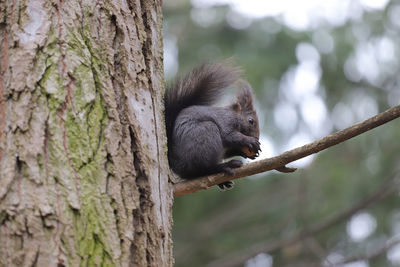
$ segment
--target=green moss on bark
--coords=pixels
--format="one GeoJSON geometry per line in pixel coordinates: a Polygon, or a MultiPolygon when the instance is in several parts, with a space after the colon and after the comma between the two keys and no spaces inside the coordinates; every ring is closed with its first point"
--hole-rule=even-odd
{"type": "Polygon", "coordinates": [[[109,244],[110,234],[115,235],[107,227],[113,228],[114,222],[106,220],[113,215],[109,197],[104,194],[107,175],[105,168],[106,155],[103,130],[107,122],[107,114],[102,97],[102,88],[97,75],[107,63],[93,56],[87,44],[91,43],[88,38],[85,42],[79,35],[71,34],[69,43],[65,44],[66,50],[62,50],[56,41],[52,46],[47,46],[43,54],[45,61],[45,70],[40,80],[37,84],[47,106],[49,116],[47,120],[49,124],[47,146],[48,159],[40,158],[41,173],[46,174],[46,164],[55,167],[55,172],[50,175],[54,182],[59,184],[59,197],[68,199],[70,204],[73,199],[79,204],[71,204],[70,211],[64,214],[66,222],[71,218],[76,233],[74,247],[65,239],[62,245],[66,251],[73,255],[75,250],[81,260],[71,258],[70,266],[74,266],[77,261],[82,266],[113,266],[118,265],[118,254],[109,244]],[[68,64],[68,71],[62,72],[63,64],[68,64]],[[101,199],[94,197],[100,195],[101,199]]]}
{"type": "Polygon", "coordinates": [[[107,122],[107,114],[101,94],[103,89],[98,75],[107,76],[104,72],[108,63],[93,55],[101,55],[100,51],[92,51],[91,41],[87,32],[88,26],[84,24],[79,35],[71,35],[71,40],[69,44],[70,54],[75,55],[81,61],[74,69],[72,75],[76,80],[74,87],[74,108],[69,108],[66,123],[68,145],[70,152],[70,157],[76,167],[78,172],[81,197],[81,210],[75,214],[74,218],[77,235],[75,246],[81,257],[86,257],[81,265],[88,266],[113,266],[118,265],[115,249],[110,242],[110,235],[115,235],[115,222],[107,220],[113,213],[110,205],[111,201],[107,195],[102,194],[105,190],[107,174],[104,168],[106,156],[103,130],[107,122]],[[94,196],[102,195],[100,199],[94,196]]]}

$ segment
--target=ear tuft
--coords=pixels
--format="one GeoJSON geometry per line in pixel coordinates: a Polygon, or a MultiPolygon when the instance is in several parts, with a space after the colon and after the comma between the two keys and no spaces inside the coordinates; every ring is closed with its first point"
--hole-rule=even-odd
{"type": "Polygon", "coordinates": [[[241,107],[239,103],[237,102],[233,103],[232,102],[231,109],[237,113],[240,113],[242,108],[241,107]]]}
{"type": "Polygon", "coordinates": [[[247,110],[252,110],[253,108],[253,96],[252,89],[249,83],[243,80],[239,80],[238,85],[239,88],[236,93],[236,103],[244,109],[247,110]]]}

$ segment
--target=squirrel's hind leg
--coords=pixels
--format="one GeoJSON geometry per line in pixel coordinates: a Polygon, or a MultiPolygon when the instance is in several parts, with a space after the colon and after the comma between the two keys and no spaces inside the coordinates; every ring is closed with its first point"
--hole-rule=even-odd
{"type": "Polygon", "coordinates": [[[220,172],[223,172],[231,176],[235,175],[234,174],[233,168],[238,168],[242,166],[243,164],[243,162],[239,160],[231,160],[229,161],[224,163],[218,164],[218,168],[220,169],[220,172]]]}
{"type": "MultiPolygon", "coordinates": [[[[223,172],[231,176],[235,175],[233,169],[241,167],[243,164],[243,162],[239,160],[230,160],[230,161],[223,163],[219,164],[218,167],[220,170],[220,172],[223,172]]],[[[234,182],[232,181],[226,181],[226,182],[219,184],[218,185],[221,190],[232,189],[234,184],[234,182]]]]}

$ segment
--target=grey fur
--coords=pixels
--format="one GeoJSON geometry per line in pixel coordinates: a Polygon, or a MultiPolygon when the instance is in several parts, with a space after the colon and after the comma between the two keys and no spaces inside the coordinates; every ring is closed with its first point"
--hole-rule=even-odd
{"type": "Polygon", "coordinates": [[[240,81],[235,101],[231,105],[224,107],[218,107],[212,106],[224,92],[226,87],[238,82],[240,70],[223,63],[217,64],[205,64],[186,75],[183,79],[179,80],[170,88],[166,92],[165,96],[167,133],[168,139],[168,154],[170,167],[180,176],[187,179],[220,172],[224,172],[233,175],[233,169],[242,166],[241,161],[233,160],[221,164],[223,159],[234,156],[248,157],[242,152],[242,148],[247,146],[250,150],[258,153],[260,149],[258,119],[253,104],[253,95],[250,85],[244,81],[240,81]]]}

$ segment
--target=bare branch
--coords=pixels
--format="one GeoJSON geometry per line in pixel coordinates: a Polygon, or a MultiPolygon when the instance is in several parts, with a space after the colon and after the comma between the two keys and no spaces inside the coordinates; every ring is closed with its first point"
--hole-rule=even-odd
{"type": "Polygon", "coordinates": [[[351,256],[342,260],[339,262],[329,265],[328,264],[329,267],[338,266],[342,266],[348,263],[365,260],[371,260],[380,256],[388,251],[392,248],[400,243],[400,236],[397,235],[387,240],[384,244],[379,247],[375,248],[374,250],[370,250],[366,253],[363,255],[359,255],[351,256]]]}
{"type": "Polygon", "coordinates": [[[174,197],[196,192],[202,189],[207,189],[212,186],[226,181],[240,178],[275,169],[279,171],[288,171],[285,166],[287,164],[310,155],[321,151],[325,149],[338,144],[395,119],[400,117],[400,104],[360,123],[354,125],[350,127],[327,136],[319,140],[285,152],[278,156],[254,162],[247,164],[242,167],[235,170],[235,176],[229,176],[223,173],[180,182],[174,185],[174,197]]]}
{"type": "Polygon", "coordinates": [[[220,267],[229,266],[240,266],[248,259],[255,256],[260,253],[271,253],[301,241],[330,228],[348,219],[356,213],[372,204],[397,191],[400,180],[399,176],[395,176],[388,180],[375,191],[354,205],[344,210],[310,226],[298,232],[287,238],[274,242],[263,242],[254,245],[246,250],[229,255],[208,264],[207,267],[212,267],[216,266],[220,267]]]}

